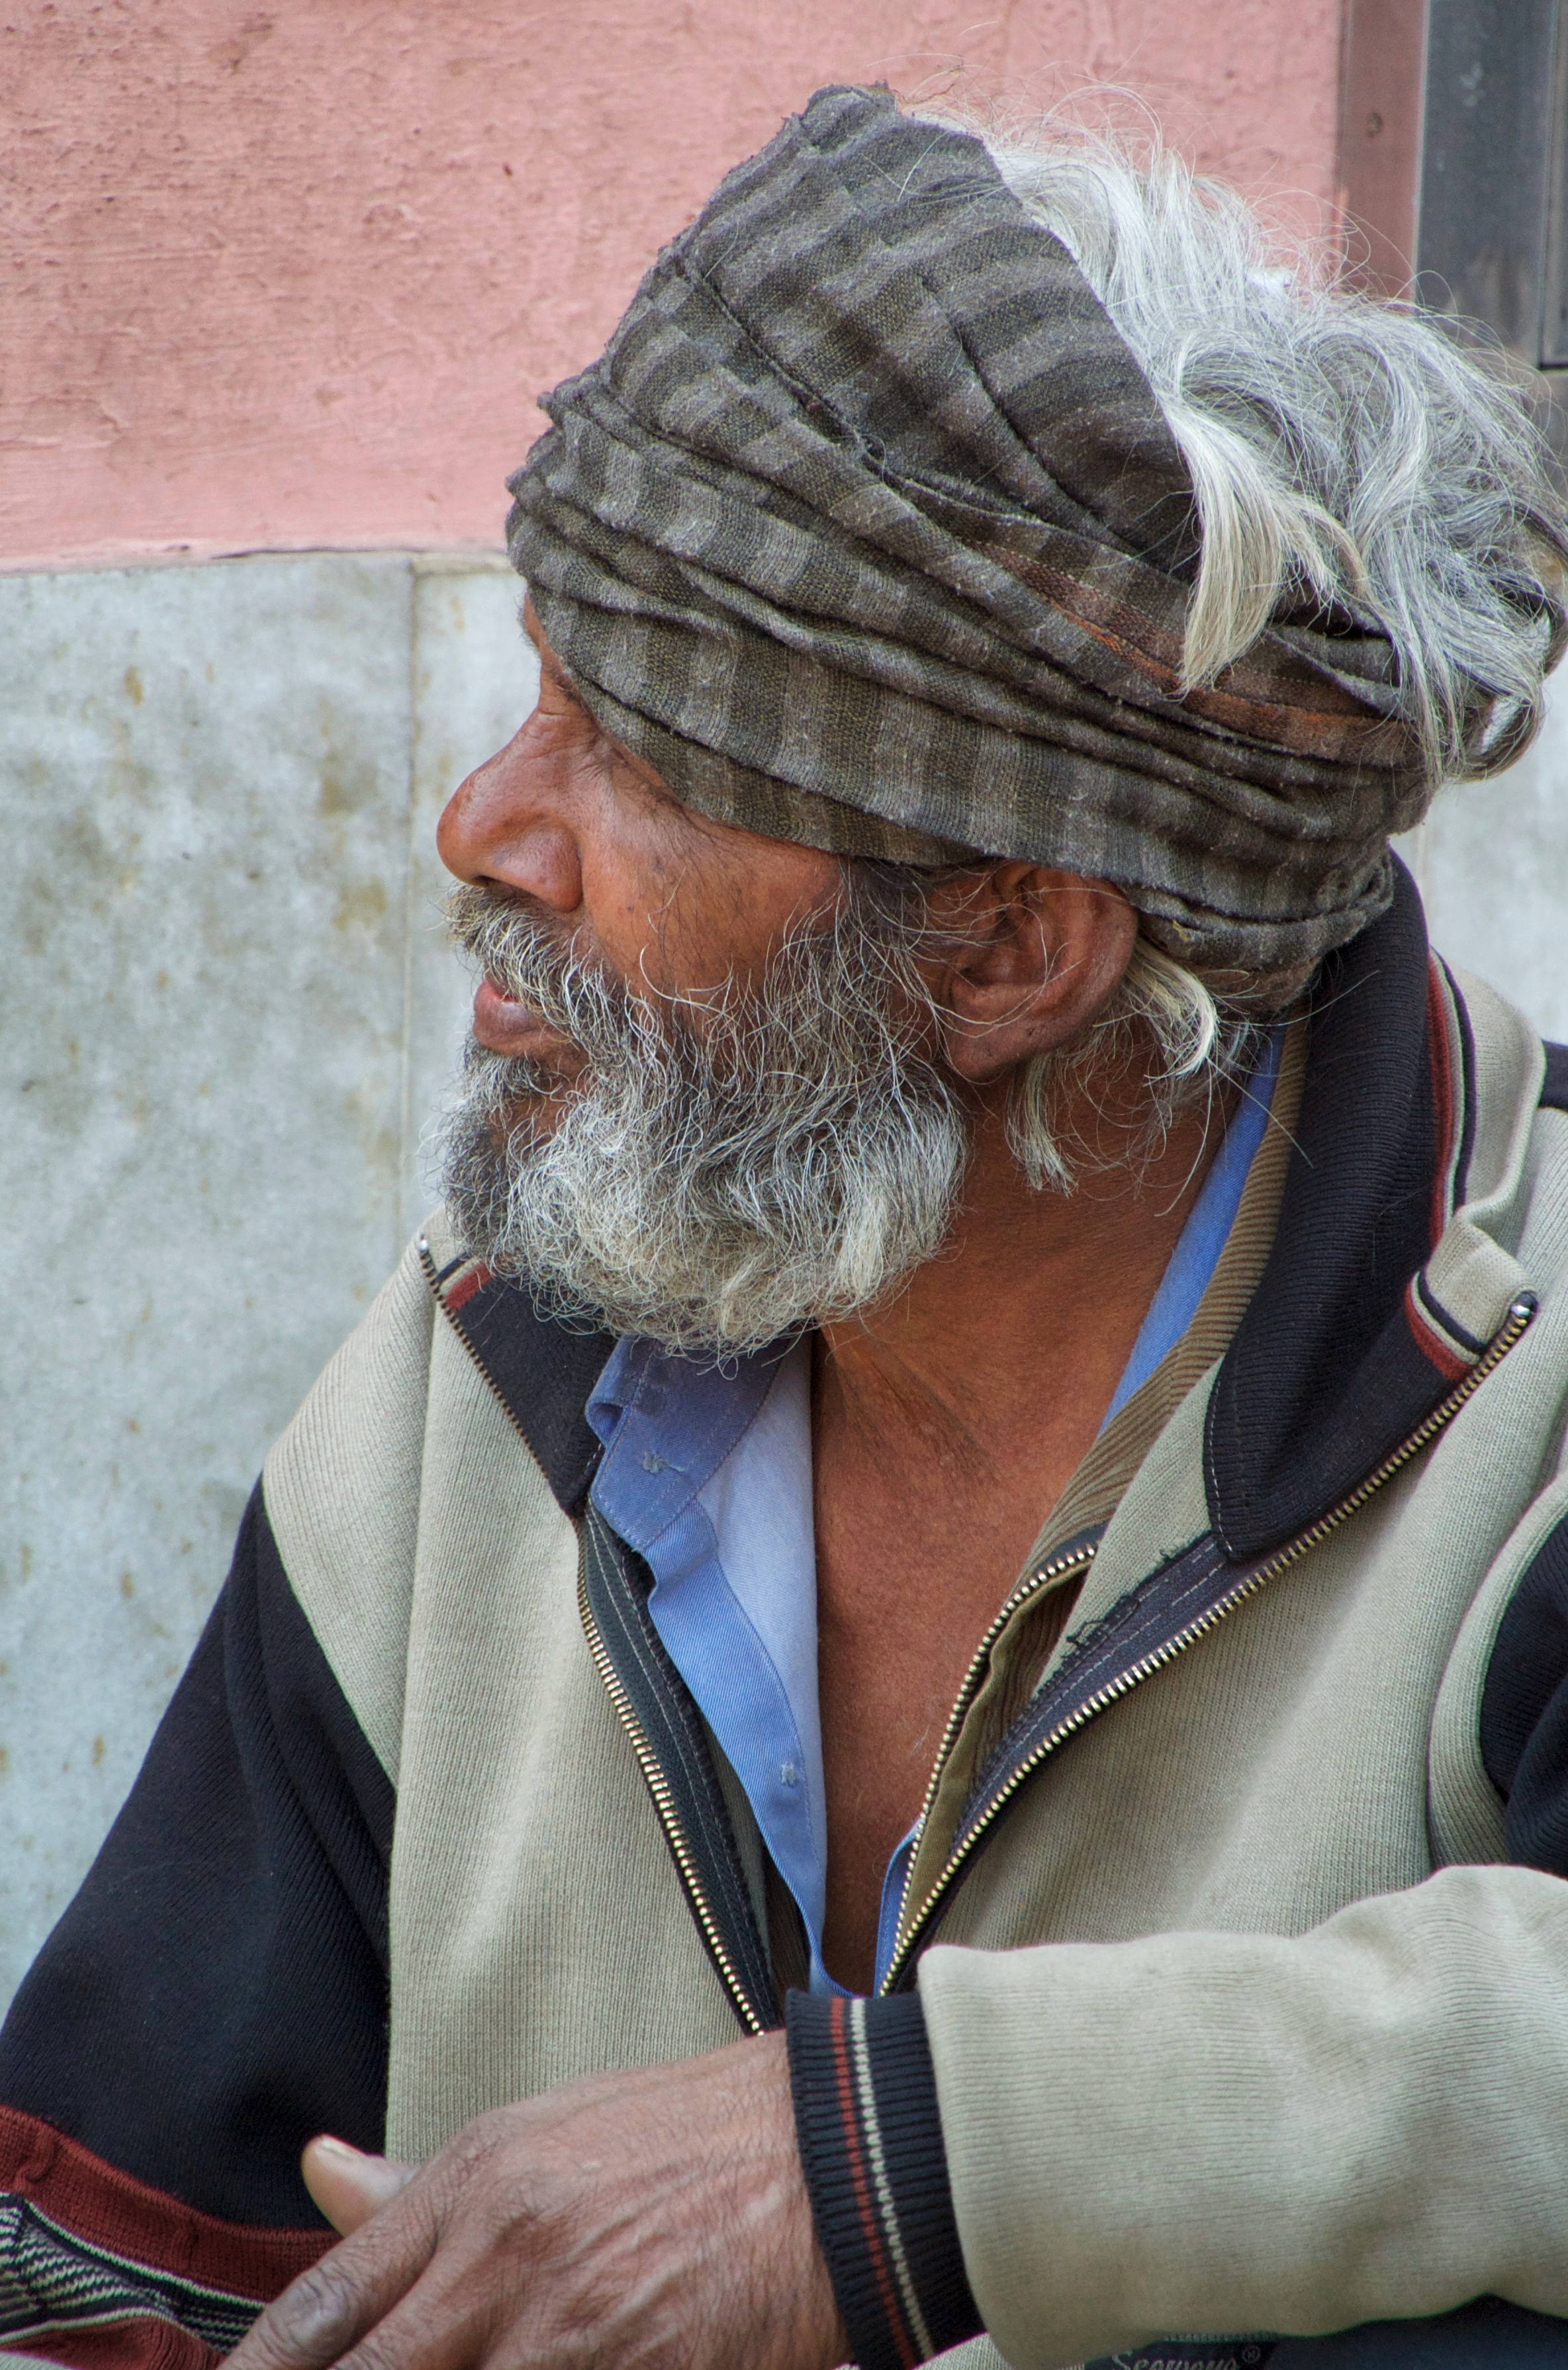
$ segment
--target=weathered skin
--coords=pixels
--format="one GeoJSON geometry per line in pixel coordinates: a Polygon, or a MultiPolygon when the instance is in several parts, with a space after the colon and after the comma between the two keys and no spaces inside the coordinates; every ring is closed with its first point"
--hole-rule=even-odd
{"type": "Polygon", "coordinates": [[[306,2172],[321,2209],[350,2237],[271,2305],[231,2359],[240,2370],[306,2370],[340,2361],[368,2370],[458,2370],[458,2365],[493,2364],[515,2370],[559,2370],[590,2362],[653,2370],[831,2370],[848,2349],[816,2241],[795,2148],[783,2035],[770,2034],[685,2063],[577,2083],[477,2120],[419,2171],[317,2141],[306,2152],[306,2172]]]}

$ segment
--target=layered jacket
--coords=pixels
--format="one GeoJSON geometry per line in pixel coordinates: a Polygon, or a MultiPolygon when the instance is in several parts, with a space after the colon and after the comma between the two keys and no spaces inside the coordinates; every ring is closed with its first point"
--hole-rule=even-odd
{"type": "MultiPolygon", "coordinates": [[[[1272,1185],[1179,1351],[1126,1410],[1113,1488],[1072,1487],[977,1651],[935,1762],[883,1997],[794,2003],[790,2056],[813,2207],[866,2370],[963,2343],[965,2362],[1319,2364],[1568,2361],[1568,1063],[1492,992],[1429,955],[1416,895],[1403,878],[1394,909],[1327,966],[1296,1040],[1295,1094],[1272,1185]]],[[[300,2182],[298,2151],[315,2131],[420,2158],[479,2111],[582,2074],[689,2055],[781,2022],[798,1941],[745,1801],[648,1618],[649,1572],[587,1504],[598,1449],[583,1408],[611,1342],[551,1322],[431,1225],[274,1447],[242,1527],[233,1570],[119,1822],[17,1997],[0,2051],[0,2341],[59,2362],[202,2364],[329,2241],[300,2182]]]]}

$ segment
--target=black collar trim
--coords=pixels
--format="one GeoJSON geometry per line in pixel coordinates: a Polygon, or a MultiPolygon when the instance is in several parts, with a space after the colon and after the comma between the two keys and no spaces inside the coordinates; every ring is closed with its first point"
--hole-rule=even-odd
{"type": "Polygon", "coordinates": [[[1440,957],[1433,956],[1434,965],[1440,972],[1447,988],[1447,1004],[1457,1040],[1458,1070],[1455,1090],[1458,1123],[1456,1130],[1455,1157],[1447,1202],[1447,1214],[1462,1206],[1469,1198],[1470,1172],[1476,1125],[1476,1061],[1473,1031],[1467,1006],[1449,966],[1440,957]]]}
{"type": "Polygon", "coordinates": [[[588,1398],[615,1345],[616,1337],[605,1330],[571,1327],[536,1310],[526,1287],[465,1254],[437,1271],[422,1239],[420,1246],[431,1284],[441,1307],[544,1472],[556,1501],[574,1519],[581,1515],[603,1449],[585,1419],[588,1398]]]}
{"type": "Polygon", "coordinates": [[[1314,998],[1306,1085],[1274,1248],[1216,1379],[1206,1421],[1205,1472],[1211,1519],[1230,1559],[1245,1562],[1306,1530],[1347,1494],[1452,1388],[1484,1349],[1444,1307],[1422,1271],[1466,1191],[1474,1131],[1474,1044],[1462,997],[1446,966],[1429,954],[1420,902],[1408,872],[1399,865],[1391,908],[1324,966],[1314,998]]]}

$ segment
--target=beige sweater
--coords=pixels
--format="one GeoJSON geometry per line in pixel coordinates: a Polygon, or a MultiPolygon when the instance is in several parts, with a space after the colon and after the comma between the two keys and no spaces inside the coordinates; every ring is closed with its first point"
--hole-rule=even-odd
{"type": "MultiPolygon", "coordinates": [[[[1246,1585],[1053,1738],[974,1840],[963,1839],[987,1674],[1019,1634],[1004,1619],[946,1750],[965,1783],[934,1787],[905,1918],[935,2061],[957,2215],[971,2284],[997,2348],[1021,2370],[1055,2370],[1175,2330],[1326,2330],[1366,2319],[1439,2313],[1482,2291],[1568,2316],[1568,1884],[1502,1861],[1502,1807],[1480,1761],[1477,1709],[1493,1639],[1520,1573],[1568,1505],[1559,1468],[1568,1381],[1568,1117],[1537,1110],[1542,1054],[1527,1024],[1481,984],[1463,983],[1475,1051],[1469,1187],[1424,1271],[1452,1329],[1492,1352],[1453,1351],[1455,1384],[1435,1420],[1311,1532],[1239,1565],[1246,1585]],[[1508,1316],[1528,1286],[1541,1305],[1528,1327],[1508,1316]]],[[[391,1888],[390,2150],[420,2157],[478,2111],[582,2073],[702,2051],[736,2037],[736,2002],[699,1929],[646,1767],[584,1641],[577,1536],[529,1447],[426,1281],[452,1250],[432,1227],[431,1251],[411,1250],[268,1460],[265,1498],[290,1576],[350,1702],[399,1792],[391,1888]]],[[[1021,1700],[1038,1702],[1097,1625],[1211,1532],[1204,1438],[1213,1361],[1158,1425],[1089,1560],[1068,1634],[1031,1660],[1021,1700]]],[[[737,1788],[726,1790],[763,1930],[762,1849],[737,1788]]]]}

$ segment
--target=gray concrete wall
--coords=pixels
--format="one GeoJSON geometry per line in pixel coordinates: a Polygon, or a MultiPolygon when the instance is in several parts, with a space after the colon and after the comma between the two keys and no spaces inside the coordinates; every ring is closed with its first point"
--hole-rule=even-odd
{"type": "Polygon", "coordinates": [[[497,562],[329,554],[0,580],[0,1174],[6,1326],[0,1391],[0,2004],[75,1888],[121,1799],[224,1573],[233,1534],[267,1443],[377,1288],[425,1205],[418,1140],[453,1064],[468,993],[441,931],[433,821],[460,776],[517,729],[535,695],[513,575],[497,562]]]}
{"type": "MultiPolygon", "coordinates": [[[[510,574],[482,561],[321,554],[110,572],[0,578],[0,1209],[5,1218],[5,1343],[0,1373],[0,2003],[75,1887],[125,1791],[225,1568],[231,1536],[267,1443],[377,1287],[425,1204],[418,1142],[455,1059],[467,994],[442,938],[432,823],[455,780],[516,727],[534,696],[510,574]]],[[[1499,784],[1450,794],[1408,846],[1445,949],[1496,980],[1548,1031],[1568,1039],[1568,698],[1535,752],[1499,784]]]]}
{"type": "Polygon", "coordinates": [[[1488,979],[1524,1010],[1547,1037],[1568,1042],[1568,681],[1559,679],[1540,738],[1516,765],[1492,782],[1458,786],[1441,793],[1424,824],[1400,846],[1422,889],[1433,940],[1450,961],[1488,979]]]}

